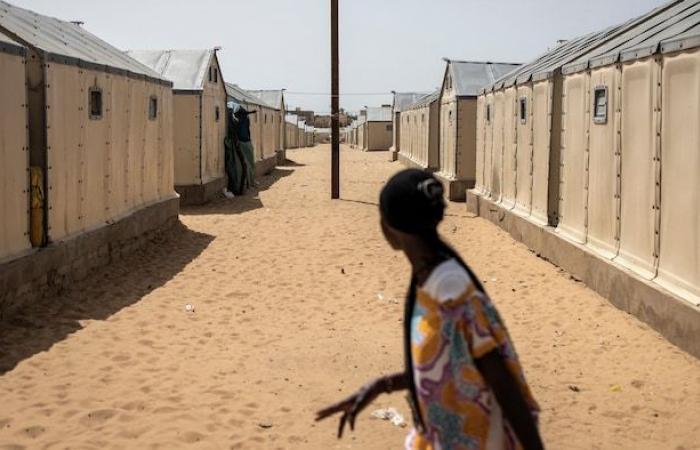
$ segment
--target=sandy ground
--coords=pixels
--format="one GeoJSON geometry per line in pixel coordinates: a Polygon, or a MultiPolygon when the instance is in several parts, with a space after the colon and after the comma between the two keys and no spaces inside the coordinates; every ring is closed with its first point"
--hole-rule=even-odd
{"type": "MultiPolygon", "coordinates": [[[[401,337],[402,301],[408,279],[408,266],[401,255],[392,253],[381,237],[375,203],[381,183],[401,166],[387,162],[387,153],[366,154],[345,149],[343,156],[343,201],[328,201],[328,146],[289,152],[292,163],[262,180],[260,193],[183,211],[182,226],[137,254],[96,274],[58,297],[30,309],[0,329],[0,448],[66,448],[337,449],[399,449],[406,430],[362,415],[356,433],[339,442],[334,437],[336,422],[313,423],[313,411],[349,393],[372,377],[402,368],[401,337]]],[[[700,449],[700,362],[672,346],[642,323],[610,306],[606,301],[547,262],[539,259],[492,224],[468,217],[463,204],[452,204],[442,229],[485,281],[512,333],[529,380],[543,409],[542,432],[550,449],[700,449]]],[[[392,406],[409,413],[402,395],[381,397],[375,408],[392,406]]]]}

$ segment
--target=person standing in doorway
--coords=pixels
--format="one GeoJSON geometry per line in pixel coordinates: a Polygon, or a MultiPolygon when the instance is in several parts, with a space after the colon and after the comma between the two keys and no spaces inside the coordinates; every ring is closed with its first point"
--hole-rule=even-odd
{"type": "Polygon", "coordinates": [[[252,114],[257,114],[255,110],[249,112],[242,105],[233,113],[237,121],[237,135],[240,147],[246,159],[248,187],[253,187],[256,185],[255,178],[255,157],[254,146],[251,140],[250,123],[249,116],[252,114]]]}

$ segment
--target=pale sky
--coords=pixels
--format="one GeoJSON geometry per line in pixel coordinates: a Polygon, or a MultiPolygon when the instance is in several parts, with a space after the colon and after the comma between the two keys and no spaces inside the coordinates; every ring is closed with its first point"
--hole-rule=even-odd
{"type": "MultiPolygon", "coordinates": [[[[515,62],[527,62],[554,45],[558,39],[568,39],[624,21],[662,4],[663,0],[340,0],[341,92],[350,94],[398,91],[430,91],[440,86],[444,68],[443,58],[515,62]]],[[[326,113],[331,109],[328,95],[303,95],[294,93],[328,93],[330,89],[329,0],[51,0],[9,0],[13,4],[66,20],[83,20],[86,29],[121,49],[204,48],[221,46],[220,59],[225,79],[248,89],[287,88],[287,104],[326,113]]],[[[391,102],[391,95],[347,95],[342,98],[341,106],[350,110],[391,102]]]]}

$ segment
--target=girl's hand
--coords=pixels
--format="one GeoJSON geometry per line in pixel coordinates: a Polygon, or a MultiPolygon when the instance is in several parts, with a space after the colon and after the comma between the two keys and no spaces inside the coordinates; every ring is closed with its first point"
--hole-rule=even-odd
{"type": "Polygon", "coordinates": [[[347,398],[333,405],[321,410],[316,413],[316,421],[322,420],[334,414],[342,412],[338,432],[338,438],[339,440],[342,436],[345,425],[349,420],[350,429],[354,431],[354,427],[356,416],[381,394],[387,390],[386,386],[387,382],[386,378],[381,378],[367,384],[354,394],[347,398]]]}

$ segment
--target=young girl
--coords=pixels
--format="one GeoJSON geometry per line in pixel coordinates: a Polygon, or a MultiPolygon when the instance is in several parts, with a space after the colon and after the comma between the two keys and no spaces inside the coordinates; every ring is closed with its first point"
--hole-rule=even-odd
{"type": "Polygon", "coordinates": [[[342,436],[346,422],[353,430],[356,416],[382,393],[408,389],[415,427],[406,440],[406,449],[436,450],[469,449],[543,449],[537,426],[538,407],[532,396],[505,326],[478,279],[455,251],[440,238],[436,228],[444,217],[443,185],[429,173],[418,170],[405,170],[392,177],[380,194],[381,227],[388,242],[395,250],[403,251],[412,265],[412,279],[405,307],[405,352],[406,366],[403,372],[380,378],[366,385],[352,396],[317,413],[316,421],[341,412],[338,438],[342,436]]]}

